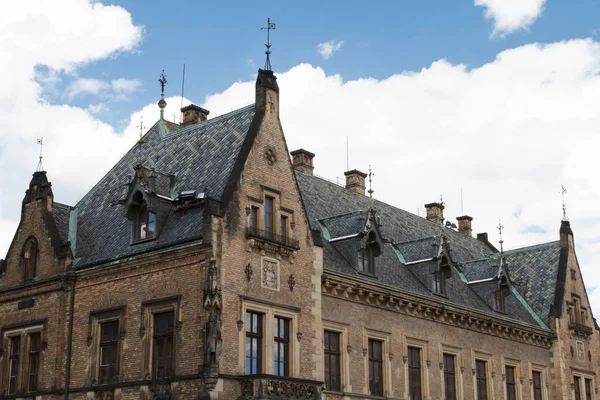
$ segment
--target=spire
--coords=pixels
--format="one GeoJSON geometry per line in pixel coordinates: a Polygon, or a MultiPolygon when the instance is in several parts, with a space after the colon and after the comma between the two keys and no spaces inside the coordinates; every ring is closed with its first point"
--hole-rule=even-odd
{"type": "Polygon", "coordinates": [[[163,69],[160,77],[158,81],[160,83],[161,87],[161,98],[158,103],[158,105],[160,109],[160,119],[163,120],[164,118],[164,108],[165,110],[167,104],[164,98],[164,88],[167,83],[166,74],[165,76],[164,71],[163,69]]]}
{"type": "Polygon", "coordinates": [[[500,220],[497,228],[499,232],[499,236],[500,252],[500,256],[502,259],[503,255],[503,244],[504,242],[502,238],[502,231],[504,228],[502,225],[500,220]]]}
{"type": "Polygon", "coordinates": [[[40,148],[39,161],[36,170],[36,172],[40,172],[44,171],[43,162],[42,164],[43,156],[43,146],[45,146],[43,142],[43,137],[38,139],[37,140],[37,144],[41,145],[40,146],[40,148]]]}
{"type": "Polygon", "coordinates": [[[561,193],[560,191],[562,198],[562,208],[563,212],[562,221],[565,222],[569,222],[569,219],[566,213],[566,209],[565,196],[566,192],[567,194],[567,190],[562,184],[561,187],[561,193]]]}
{"type": "Polygon", "coordinates": [[[268,18],[267,25],[267,27],[262,27],[261,30],[266,29],[267,31],[267,43],[265,44],[266,48],[265,55],[266,53],[266,59],[265,68],[263,68],[267,71],[272,71],[272,68],[270,60],[270,53],[271,55],[270,46],[271,48],[270,39],[270,30],[275,30],[276,26],[276,24],[270,22],[270,18],[268,18]]]}

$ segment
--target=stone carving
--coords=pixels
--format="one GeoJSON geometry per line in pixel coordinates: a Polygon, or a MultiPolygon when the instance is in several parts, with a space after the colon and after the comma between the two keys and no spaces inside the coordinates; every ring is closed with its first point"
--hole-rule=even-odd
{"type": "Polygon", "coordinates": [[[274,150],[269,148],[265,153],[265,157],[269,165],[274,165],[277,160],[276,154],[275,154],[274,150]]]}
{"type": "Polygon", "coordinates": [[[584,343],[580,341],[578,341],[577,344],[577,358],[580,360],[584,360],[584,343]]]}
{"type": "Polygon", "coordinates": [[[213,369],[214,368],[218,368],[221,356],[222,350],[221,323],[219,312],[214,312],[210,314],[209,319],[206,324],[205,334],[204,363],[205,368],[213,369]]]}
{"type": "Polygon", "coordinates": [[[204,306],[208,319],[205,325],[204,358],[204,363],[202,373],[205,388],[210,391],[214,389],[218,380],[219,368],[222,350],[221,321],[221,316],[222,300],[221,289],[218,284],[218,269],[216,265],[216,260],[211,260],[205,285],[204,294],[204,306]]]}
{"type": "Polygon", "coordinates": [[[262,287],[274,290],[279,290],[279,265],[277,261],[263,258],[261,271],[262,273],[261,285],[262,287]]]}

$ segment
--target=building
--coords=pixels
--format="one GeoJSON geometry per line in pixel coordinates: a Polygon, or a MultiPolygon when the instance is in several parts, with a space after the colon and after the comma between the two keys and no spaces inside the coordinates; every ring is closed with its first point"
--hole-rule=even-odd
{"type": "Polygon", "coordinates": [[[74,206],[56,203],[46,171],[35,172],[23,199],[21,221],[5,259],[0,262],[0,399],[413,399],[531,399],[535,400],[598,399],[599,337],[576,258],[572,230],[565,216],[555,242],[508,251],[497,250],[482,233],[472,238],[471,216],[459,216],[457,230],[444,226],[443,203],[428,203],[426,219],[365,196],[365,173],[355,170],[346,172],[345,188],[312,175],[314,154],[302,149],[289,153],[279,117],[279,86],[271,70],[258,70],[255,104],[209,120],[207,110],[193,105],[186,107],[181,125],[163,120],[164,98],[160,100],[161,118],[127,154],[74,206]]]}

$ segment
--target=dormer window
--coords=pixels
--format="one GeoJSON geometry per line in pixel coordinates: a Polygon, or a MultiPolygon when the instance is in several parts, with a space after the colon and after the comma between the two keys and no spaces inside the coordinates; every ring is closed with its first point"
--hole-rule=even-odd
{"type": "Polygon", "coordinates": [[[438,267],[432,274],[432,289],[433,293],[441,295],[446,296],[446,280],[450,273],[450,266],[448,260],[445,255],[441,260],[438,267]]]}
{"type": "Polygon", "coordinates": [[[494,307],[495,311],[501,312],[505,313],[506,311],[506,300],[505,302],[506,296],[505,291],[501,288],[494,292],[494,307]]]}
{"type": "Polygon", "coordinates": [[[23,274],[23,279],[25,282],[30,281],[35,278],[36,274],[37,261],[38,257],[38,250],[37,241],[33,238],[29,238],[26,242],[23,248],[22,260],[23,274]]]}
{"type": "Polygon", "coordinates": [[[154,238],[156,233],[156,217],[155,213],[149,210],[144,206],[140,211],[138,215],[137,224],[137,240],[142,240],[154,238]]]}
{"type": "Polygon", "coordinates": [[[375,264],[374,259],[374,252],[372,246],[367,245],[367,247],[361,248],[358,254],[358,265],[359,271],[365,273],[370,274],[374,274],[374,268],[375,264]]]}

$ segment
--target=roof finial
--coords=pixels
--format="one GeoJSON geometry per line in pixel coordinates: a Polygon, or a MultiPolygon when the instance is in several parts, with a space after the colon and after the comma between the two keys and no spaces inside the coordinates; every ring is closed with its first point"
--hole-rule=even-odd
{"type": "Polygon", "coordinates": [[[141,167],[142,163],[142,146],[144,142],[142,138],[143,134],[143,130],[147,128],[144,126],[143,121],[143,116],[141,116],[140,120],[140,124],[135,127],[140,129],[138,144],[139,146],[138,150],[139,152],[138,156],[139,158],[138,163],[141,167]]]}
{"type": "Polygon", "coordinates": [[[158,103],[160,110],[161,108],[160,115],[160,119],[163,120],[164,118],[164,108],[165,110],[167,104],[165,100],[164,99],[164,88],[167,83],[166,74],[165,76],[164,71],[163,69],[160,77],[158,81],[160,83],[161,87],[161,98],[158,103]]]}
{"type": "Polygon", "coordinates": [[[38,139],[37,140],[37,144],[41,145],[40,146],[40,148],[39,161],[36,170],[36,172],[42,172],[44,169],[42,161],[43,157],[43,146],[45,146],[43,142],[43,137],[38,139]]]}
{"type": "Polygon", "coordinates": [[[440,198],[440,205],[442,206],[446,205],[445,204],[443,200],[443,196],[441,193],[440,198]]]}
{"type": "Polygon", "coordinates": [[[499,221],[498,228],[500,240],[499,238],[500,250],[501,256],[503,253],[503,244],[504,242],[502,238],[502,231],[504,228],[502,225],[500,219],[499,221]]]}
{"type": "Polygon", "coordinates": [[[562,221],[568,222],[569,221],[566,211],[565,194],[567,193],[567,189],[562,185],[561,184],[561,188],[562,204],[563,214],[562,221]]]}
{"type": "Polygon", "coordinates": [[[369,181],[369,188],[368,192],[371,199],[372,199],[373,196],[371,195],[375,192],[374,191],[372,188],[372,176],[376,175],[372,172],[371,164],[370,166],[369,164],[369,175],[368,173],[369,181]]]}
{"type": "Polygon", "coordinates": [[[266,48],[265,55],[266,53],[266,60],[265,67],[264,69],[268,71],[272,71],[272,69],[270,61],[270,53],[271,55],[270,46],[271,48],[270,39],[270,30],[275,30],[276,26],[276,24],[270,22],[270,18],[268,18],[267,25],[267,27],[262,27],[261,30],[266,28],[267,32],[267,43],[265,44],[266,48]]]}

